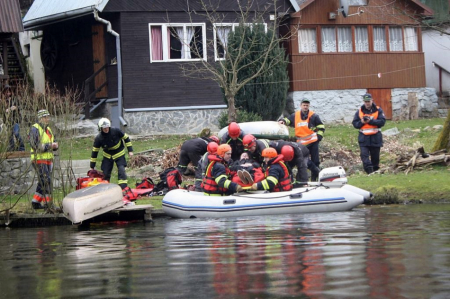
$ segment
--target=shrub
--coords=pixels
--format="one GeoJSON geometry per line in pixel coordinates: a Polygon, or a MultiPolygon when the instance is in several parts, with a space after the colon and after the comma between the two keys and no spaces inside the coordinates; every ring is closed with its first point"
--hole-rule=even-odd
{"type": "MultiPolygon", "coordinates": [[[[244,110],[239,110],[236,112],[237,116],[237,121],[238,123],[245,122],[262,121],[262,117],[256,113],[248,112],[244,110]]],[[[226,109],[219,117],[219,128],[222,128],[228,125],[228,112],[226,109]]]]}

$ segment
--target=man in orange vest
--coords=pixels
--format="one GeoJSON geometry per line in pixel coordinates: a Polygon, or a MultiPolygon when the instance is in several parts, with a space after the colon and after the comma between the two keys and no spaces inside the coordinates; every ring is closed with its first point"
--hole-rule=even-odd
{"type": "Polygon", "coordinates": [[[317,181],[319,170],[320,161],[319,156],[319,143],[322,139],[325,131],[325,127],[319,116],[313,111],[309,109],[310,103],[309,99],[304,98],[301,102],[301,109],[292,114],[287,118],[279,119],[279,123],[295,128],[295,135],[297,139],[297,142],[306,146],[310,152],[312,165],[308,165],[308,167],[311,171],[311,181],[317,181]]]}
{"type": "Polygon", "coordinates": [[[359,129],[359,133],[358,140],[360,148],[360,156],[363,163],[363,167],[367,174],[369,174],[379,169],[380,149],[383,145],[381,129],[385,124],[386,121],[384,113],[382,109],[373,103],[372,94],[366,93],[363,97],[364,104],[360,108],[355,114],[352,124],[357,129],[359,129]]]}

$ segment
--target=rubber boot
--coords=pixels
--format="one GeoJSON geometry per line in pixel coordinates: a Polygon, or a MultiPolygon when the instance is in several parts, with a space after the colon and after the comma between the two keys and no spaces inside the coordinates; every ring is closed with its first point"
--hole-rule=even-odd
{"type": "Polygon", "coordinates": [[[374,170],[372,166],[367,166],[369,167],[365,167],[365,170],[367,174],[370,174],[374,172],[374,170]]]}
{"type": "Polygon", "coordinates": [[[43,205],[42,207],[41,203],[36,202],[32,202],[32,208],[35,209],[43,209],[43,205]]]}

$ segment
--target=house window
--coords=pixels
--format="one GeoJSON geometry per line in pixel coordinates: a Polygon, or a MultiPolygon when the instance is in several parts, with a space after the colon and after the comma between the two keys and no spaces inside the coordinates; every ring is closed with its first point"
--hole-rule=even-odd
{"type": "Polygon", "coordinates": [[[337,31],[335,27],[323,27],[321,32],[322,50],[323,53],[342,52],[353,52],[352,39],[352,32],[351,27],[337,27],[337,31]]]}
{"type": "Polygon", "coordinates": [[[386,36],[385,27],[379,26],[374,26],[373,29],[373,35],[374,51],[377,52],[383,52],[387,51],[387,47],[386,36]]]}
{"type": "Polygon", "coordinates": [[[335,28],[333,27],[323,27],[321,31],[321,38],[322,52],[325,53],[336,52],[336,35],[335,28]]]}
{"type": "Polygon", "coordinates": [[[156,62],[179,61],[206,60],[206,51],[204,51],[204,46],[206,43],[205,24],[149,24],[150,46],[150,62],[156,62]]]}
{"type": "Polygon", "coordinates": [[[316,29],[314,28],[308,28],[304,29],[299,29],[298,33],[299,39],[299,52],[302,53],[317,53],[317,48],[316,29]]]}
{"type": "Polygon", "coordinates": [[[369,50],[368,30],[367,27],[355,27],[355,51],[358,52],[368,52],[369,50]]]}
{"type": "MultiPolygon", "coordinates": [[[[213,25],[214,29],[213,34],[214,32],[214,44],[215,60],[221,60],[225,59],[227,45],[228,37],[229,33],[234,31],[236,27],[239,27],[240,23],[215,23],[213,25]]],[[[252,28],[253,23],[245,23],[244,25],[252,28]]],[[[266,33],[267,31],[267,25],[265,22],[264,24],[260,23],[264,26],[266,33]]]]}
{"type": "Polygon", "coordinates": [[[389,27],[389,47],[391,52],[398,52],[403,51],[403,45],[402,28],[400,27],[389,27]]]}
{"type": "Polygon", "coordinates": [[[417,32],[416,28],[412,27],[405,27],[404,35],[405,47],[405,51],[418,51],[418,39],[417,32]]]}
{"type": "Polygon", "coordinates": [[[352,40],[352,32],[351,27],[338,27],[338,52],[351,52],[353,51],[352,40]]]}
{"type": "Polygon", "coordinates": [[[367,4],[367,0],[349,0],[348,3],[349,6],[366,6],[367,4]]]}

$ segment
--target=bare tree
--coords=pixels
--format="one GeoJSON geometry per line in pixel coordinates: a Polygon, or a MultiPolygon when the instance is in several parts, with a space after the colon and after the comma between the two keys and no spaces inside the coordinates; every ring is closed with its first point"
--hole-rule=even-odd
{"type": "MultiPolygon", "coordinates": [[[[270,57],[269,55],[275,47],[280,47],[281,43],[289,38],[289,36],[279,36],[279,27],[286,12],[279,12],[276,1],[267,3],[262,7],[258,7],[258,3],[252,0],[248,0],[244,3],[238,0],[237,2],[239,10],[235,12],[235,21],[244,31],[251,32],[253,24],[260,23],[264,23],[264,16],[273,15],[273,22],[267,26],[267,31],[270,36],[270,41],[265,43],[265,47],[257,58],[252,60],[248,59],[261,44],[261,40],[248,34],[250,40],[242,38],[238,44],[234,43],[234,47],[232,50],[227,43],[229,34],[223,38],[215,40],[211,38],[207,39],[206,45],[196,42],[189,44],[191,51],[198,57],[203,57],[203,51],[207,51],[211,52],[218,45],[223,51],[223,56],[217,61],[208,61],[203,59],[199,62],[190,62],[182,64],[181,67],[183,76],[211,80],[215,81],[221,88],[227,101],[228,107],[228,122],[236,121],[236,116],[235,97],[239,90],[252,80],[271,70],[271,68],[282,61],[285,57],[270,57]],[[253,66],[257,66],[254,72],[244,77],[240,76],[242,70],[253,66]]],[[[218,8],[220,4],[214,6],[209,2],[200,0],[201,12],[188,11],[190,16],[202,14],[212,26],[213,32],[209,35],[215,37],[224,32],[220,32],[221,27],[217,25],[229,22],[230,17],[220,13],[218,8]]]]}

